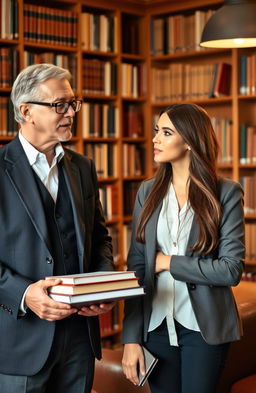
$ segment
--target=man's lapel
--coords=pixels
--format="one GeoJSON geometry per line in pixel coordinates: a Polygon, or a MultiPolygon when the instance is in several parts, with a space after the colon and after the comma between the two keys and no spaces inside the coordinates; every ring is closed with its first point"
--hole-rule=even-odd
{"type": "Polygon", "coordinates": [[[71,201],[73,212],[74,221],[76,233],[78,247],[78,251],[80,268],[82,272],[84,268],[83,264],[84,256],[85,226],[84,221],[85,212],[84,214],[84,203],[82,189],[80,174],[78,167],[72,161],[72,157],[66,149],[65,154],[63,158],[64,168],[64,174],[66,181],[71,201]]]}
{"type": "MultiPolygon", "coordinates": [[[[8,144],[5,156],[6,166],[6,173],[9,178],[14,189],[17,193],[35,228],[42,241],[44,241],[49,251],[50,249],[50,245],[45,214],[42,202],[39,196],[35,179],[30,165],[18,138],[17,138],[8,144]]],[[[15,205],[14,207],[13,206],[15,212],[15,205]]]]}

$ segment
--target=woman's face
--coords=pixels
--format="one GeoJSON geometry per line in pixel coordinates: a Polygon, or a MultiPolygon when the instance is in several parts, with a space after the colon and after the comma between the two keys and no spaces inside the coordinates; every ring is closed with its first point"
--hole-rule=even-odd
{"type": "Polygon", "coordinates": [[[175,128],[169,117],[165,112],[160,117],[156,126],[155,131],[155,135],[153,139],[154,149],[154,160],[159,163],[169,162],[174,163],[181,160],[187,159],[189,154],[188,145],[184,141],[180,135],[175,128]]]}

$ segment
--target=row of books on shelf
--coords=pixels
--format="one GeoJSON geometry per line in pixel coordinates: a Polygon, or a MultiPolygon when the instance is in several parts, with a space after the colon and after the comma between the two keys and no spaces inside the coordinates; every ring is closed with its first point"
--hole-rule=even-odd
{"type": "Polygon", "coordinates": [[[14,118],[14,114],[13,107],[12,103],[9,97],[4,96],[0,96],[0,136],[15,136],[17,132],[18,128],[18,124],[16,122],[14,118]]]}
{"type": "Polygon", "coordinates": [[[132,215],[135,200],[138,189],[141,183],[141,181],[125,181],[123,187],[123,192],[124,200],[123,205],[124,215],[126,216],[128,216],[132,215]]]}
{"type": "Polygon", "coordinates": [[[126,224],[123,227],[123,256],[124,260],[127,260],[128,253],[131,241],[132,231],[132,224],[131,222],[126,224]]]}
{"type": "Polygon", "coordinates": [[[125,26],[125,28],[122,28],[122,53],[127,54],[140,54],[141,52],[140,40],[137,38],[140,37],[141,31],[140,17],[130,14],[122,14],[122,26],[125,26]]]}
{"type": "Polygon", "coordinates": [[[244,190],[244,210],[245,214],[256,214],[256,200],[255,196],[256,184],[256,174],[254,173],[249,176],[244,176],[240,177],[239,181],[242,186],[244,190]]]}
{"type": "Polygon", "coordinates": [[[117,160],[117,148],[116,144],[110,143],[84,143],[84,154],[91,158],[95,162],[96,170],[98,177],[103,178],[117,176],[117,169],[118,165],[117,160]]]}
{"type": "Polygon", "coordinates": [[[123,107],[123,136],[126,137],[135,138],[142,137],[143,135],[143,116],[141,108],[139,105],[129,104],[125,104],[123,107]]]}
{"type": "Polygon", "coordinates": [[[115,63],[108,61],[101,60],[97,59],[84,59],[83,62],[82,78],[83,88],[83,93],[86,94],[88,93],[93,94],[110,96],[111,95],[115,95],[117,91],[117,67],[115,63]]]}
{"type": "Polygon", "coordinates": [[[107,138],[115,138],[119,136],[119,108],[111,104],[106,104],[87,102],[82,103],[82,127],[83,137],[86,138],[100,137],[107,138]]]}
{"type": "Polygon", "coordinates": [[[144,164],[145,160],[145,149],[143,146],[135,144],[129,143],[124,143],[122,147],[122,158],[123,168],[122,166],[123,172],[123,176],[142,176],[145,172],[144,164]]]}
{"type": "MultiPolygon", "coordinates": [[[[121,164],[117,162],[117,148],[116,144],[112,143],[84,143],[84,151],[85,155],[86,155],[94,160],[98,176],[104,178],[108,177],[117,176],[118,168],[121,164]]],[[[144,172],[144,158],[145,156],[144,147],[140,145],[129,143],[124,143],[122,153],[122,172],[123,176],[143,176],[144,172]]]]}
{"type": "Polygon", "coordinates": [[[72,11],[66,10],[30,4],[24,4],[24,39],[31,42],[44,43],[67,46],[75,46],[77,43],[77,14],[72,11]]]}
{"type": "Polygon", "coordinates": [[[232,121],[229,119],[212,117],[211,120],[214,129],[217,137],[218,143],[219,141],[220,151],[218,157],[218,164],[231,164],[233,160],[232,143],[232,121]]]}
{"type": "Polygon", "coordinates": [[[81,15],[81,45],[83,50],[99,51],[106,52],[114,52],[117,50],[116,33],[116,27],[117,23],[116,16],[97,13],[83,12],[81,15]]]}
{"type": "Polygon", "coordinates": [[[18,73],[19,61],[18,55],[18,51],[16,49],[12,48],[5,47],[1,47],[0,50],[0,87],[6,88],[7,87],[11,87],[18,73]]]}
{"type": "Polygon", "coordinates": [[[246,124],[244,124],[240,126],[240,162],[241,164],[245,164],[256,163],[256,126],[250,126],[246,124]]]}
{"type": "MultiPolygon", "coordinates": [[[[82,105],[82,132],[84,138],[116,138],[120,136],[119,115],[119,108],[112,104],[105,104],[94,102],[84,102],[82,105]]],[[[140,105],[128,104],[124,104],[123,109],[123,137],[137,138],[143,136],[143,117],[140,105]]]]}
{"type": "Polygon", "coordinates": [[[196,99],[202,99],[215,97],[228,96],[230,95],[231,80],[231,65],[227,63],[210,64],[205,64],[197,65],[178,63],[172,63],[160,68],[153,67],[152,72],[152,101],[174,101],[196,99]]]}
{"type": "Polygon", "coordinates": [[[60,283],[48,288],[49,295],[53,300],[69,304],[75,307],[79,308],[93,304],[108,302],[132,297],[144,295],[144,288],[139,285],[139,278],[136,276],[135,271],[104,271],[100,272],[81,273],[73,275],[51,276],[46,277],[46,280],[51,279],[61,279],[60,283]]]}
{"type": "Polygon", "coordinates": [[[163,17],[159,17],[151,19],[151,32],[150,39],[151,55],[154,56],[186,51],[191,50],[205,50],[199,46],[203,29],[206,23],[213,13],[213,10],[196,10],[195,12],[187,14],[170,15],[163,17]]]}
{"type": "Polygon", "coordinates": [[[109,235],[111,236],[112,240],[113,259],[115,264],[118,265],[119,262],[121,257],[120,252],[120,235],[119,231],[117,227],[113,225],[109,225],[108,227],[109,235]]]}
{"type": "Polygon", "coordinates": [[[256,264],[256,241],[255,243],[256,235],[256,224],[254,223],[246,223],[245,226],[245,250],[246,248],[245,260],[247,260],[251,262],[255,262],[256,264]]]}
{"type": "Polygon", "coordinates": [[[99,319],[101,336],[103,336],[111,333],[114,331],[118,331],[120,328],[120,316],[119,303],[117,303],[113,309],[105,313],[99,315],[99,319]]]}
{"type": "Polygon", "coordinates": [[[129,97],[136,98],[145,96],[147,91],[147,77],[146,68],[145,64],[141,63],[137,64],[122,63],[121,67],[122,69],[122,97],[129,97]]]}
{"type": "Polygon", "coordinates": [[[240,87],[239,91],[241,95],[245,95],[254,94],[256,93],[256,54],[253,54],[248,56],[244,55],[243,54],[240,58],[240,87]]]}
{"type": "Polygon", "coordinates": [[[108,184],[106,185],[100,185],[99,190],[101,203],[102,203],[103,212],[106,219],[108,220],[118,216],[118,190],[116,184],[108,184]]]}
{"type": "Polygon", "coordinates": [[[67,69],[70,71],[72,78],[71,84],[74,91],[78,90],[77,89],[77,58],[74,54],[70,55],[57,53],[53,52],[42,52],[40,53],[28,51],[24,51],[24,67],[35,64],[50,63],[67,69]]]}
{"type": "Polygon", "coordinates": [[[0,9],[0,38],[5,39],[18,39],[18,1],[16,0],[1,0],[0,9]]]}

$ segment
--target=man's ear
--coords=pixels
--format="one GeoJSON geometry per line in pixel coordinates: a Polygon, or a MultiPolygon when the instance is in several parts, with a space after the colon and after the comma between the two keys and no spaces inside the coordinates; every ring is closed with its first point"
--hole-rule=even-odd
{"type": "Polygon", "coordinates": [[[22,103],[19,108],[20,113],[23,118],[26,122],[31,122],[31,123],[33,122],[30,110],[31,108],[32,107],[28,104],[24,103],[22,103]]]}

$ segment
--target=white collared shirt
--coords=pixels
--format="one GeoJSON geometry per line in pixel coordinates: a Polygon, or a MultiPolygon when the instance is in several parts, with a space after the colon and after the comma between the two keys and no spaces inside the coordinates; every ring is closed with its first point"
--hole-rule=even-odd
{"type": "Polygon", "coordinates": [[[19,139],[21,143],[30,164],[30,165],[35,172],[43,183],[53,198],[54,202],[56,202],[58,190],[58,170],[57,163],[61,160],[64,155],[64,151],[60,143],[55,146],[55,155],[50,167],[48,163],[46,157],[44,153],[40,152],[25,139],[23,135],[19,131],[19,139]]]}
{"type": "MultiPolygon", "coordinates": [[[[192,308],[186,283],[174,279],[168,270],[160,273],[156,277],[156,289],[152,307],[152,312],[148,331],[152,331],[158,327],[166,316],[170,345],[178,346],[177,334],[175,328],[174,319],[187,328],[196,331],[200,331],[192,308]]],[[[158,250],[167,255],[185,255],[194,214],[192,209],[187,202],[180,211],[174,188],[171,184],[167,194],[164,199],[162,207],[159,215],[157,229],[157,240],[158,250]]]]}

